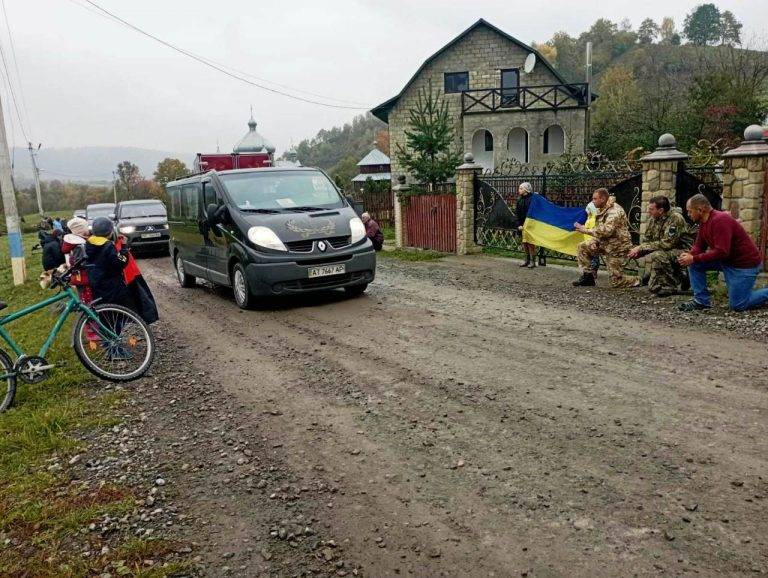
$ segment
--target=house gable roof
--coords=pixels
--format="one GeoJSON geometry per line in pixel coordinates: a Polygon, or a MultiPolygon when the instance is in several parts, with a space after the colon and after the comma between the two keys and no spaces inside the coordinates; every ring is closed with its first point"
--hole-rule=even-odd
{"type": "Polygon", "coordinates": [[[357,166],[365,166],[388,165],[392,163],[389,157],[378,149],[374,148],[362,159],[357,163],[357,166]]]}
{"type": "Polygon", "coordinates": [[[397,95],[389,99],[371,110],[372,114],[384,122],[388,124],[388,115],[399,99],[425,68],[439,56],[452,47],[476,29],[480,27],[485,27],[496,33],[515,44],[527,52],[535,54],[538,62],[540,62],[556,77],[561,84],[569,84],[537,50],[510,35],[481,18],[432,55],[425,61],[397,95]]]}

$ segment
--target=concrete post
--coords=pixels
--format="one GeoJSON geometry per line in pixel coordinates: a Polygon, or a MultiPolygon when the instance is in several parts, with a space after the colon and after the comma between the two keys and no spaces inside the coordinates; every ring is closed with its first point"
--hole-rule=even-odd
{"type": "Polygon", "coordinates": [[[399,175],[397,178],[398,184],[393,187],[394,201],[395,225],[395,244],[396,248],[402,248],[405,244],[403,214],[404,209],[400,194],[408,191],[410,187],[406,183],[406,179],[405,175],[399,175]]]}
{"type": "Polygon", "coordinates": [[[458,167],[456,175],[456,217],[457,223],[456,252],[459,256],[477,252],[481,249],[474,243],[474,216],[475,212],[474,199],[474,192],[475,178],[482,170],[481,166],[475,163],[471,152],[464,155],[464,163],[458,167]]]}
{"type": "Polygon", "coordinates": [[[653,197],[659,195],[666,196],[674,207],[676,199],[676,180],[680,162],[687,160],[690,156],[677,150],[677,145],[675,137],[668,133],[661,136],[658,141],[658,147],[654,152],[641,158],[642,166],[642,187],[640,232],[641,240],[647,227],[648,213],[648,201],[653,197]]]}
{"type": "Polygon", "coordinates": [[[768,201],[768,185],[765,181],[768,164],[768,144],[764,138],[763,129],[758,125],[751,125],[744,131],[744,139],[740,146],[723,154],[724,167],[723,182],[723,202],[722,209],[728,211],[734,206],[745,229],[764,250],[766,240],[760,236],[762,227],[764,237],[766,233],[763,217],[768,201]]]}

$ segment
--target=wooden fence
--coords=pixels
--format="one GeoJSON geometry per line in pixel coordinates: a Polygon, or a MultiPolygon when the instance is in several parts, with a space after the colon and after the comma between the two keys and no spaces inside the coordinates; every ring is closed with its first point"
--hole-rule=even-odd
{"type": "Polygon", "coordinates": [[[428,249],[446,252],[456,252],[456,196],[452,194],[435,194],[433,195],[416,195],[408,197],[404,204],[404,233],[406,246],[428,249]]]}
{"type": "Polygon", "coordinates": [[[382,227],[395,227],[394,206],[394,193],[390,190],[376,192],[365,192],[359,191],[350,193],[355,200],[363,204],[363,210],[369,213],[374,220],[382,227]]]}

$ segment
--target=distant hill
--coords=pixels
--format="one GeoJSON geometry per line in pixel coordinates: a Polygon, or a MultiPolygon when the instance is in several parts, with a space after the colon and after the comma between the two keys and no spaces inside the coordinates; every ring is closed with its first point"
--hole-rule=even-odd
{"type": "MultiPolygon", "coordinates": [[[[90,183],[112,182],[112,172],[120,162],[128,160],[139,166],[143,176],[151,177],[159,162],[168,157],[179,158],[191,168],[194,154],[129,147],[81,147],[77,148],[42,148],[38,153],[38,165],[41,170],[41,180],[57,180],[90,183]]],[[[14,175],[18,186],[24,186],[32,182],[33,174],[28,150],[16,147],[13,149],[14,165],[14,175]]]]}

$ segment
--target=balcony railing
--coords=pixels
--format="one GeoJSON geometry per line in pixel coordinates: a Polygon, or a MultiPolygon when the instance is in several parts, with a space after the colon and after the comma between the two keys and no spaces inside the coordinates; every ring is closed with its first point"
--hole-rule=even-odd
{"type": "Polygon", "coordinates": [[[526,86],[514,88],[492,88],[468,90],[461,93],[462,114],[473,114],[506,111],[537,109],[544,109],[557,110],[571,108],[586,108],[588,103],[586,83],[532,86],[526,86]]]}

